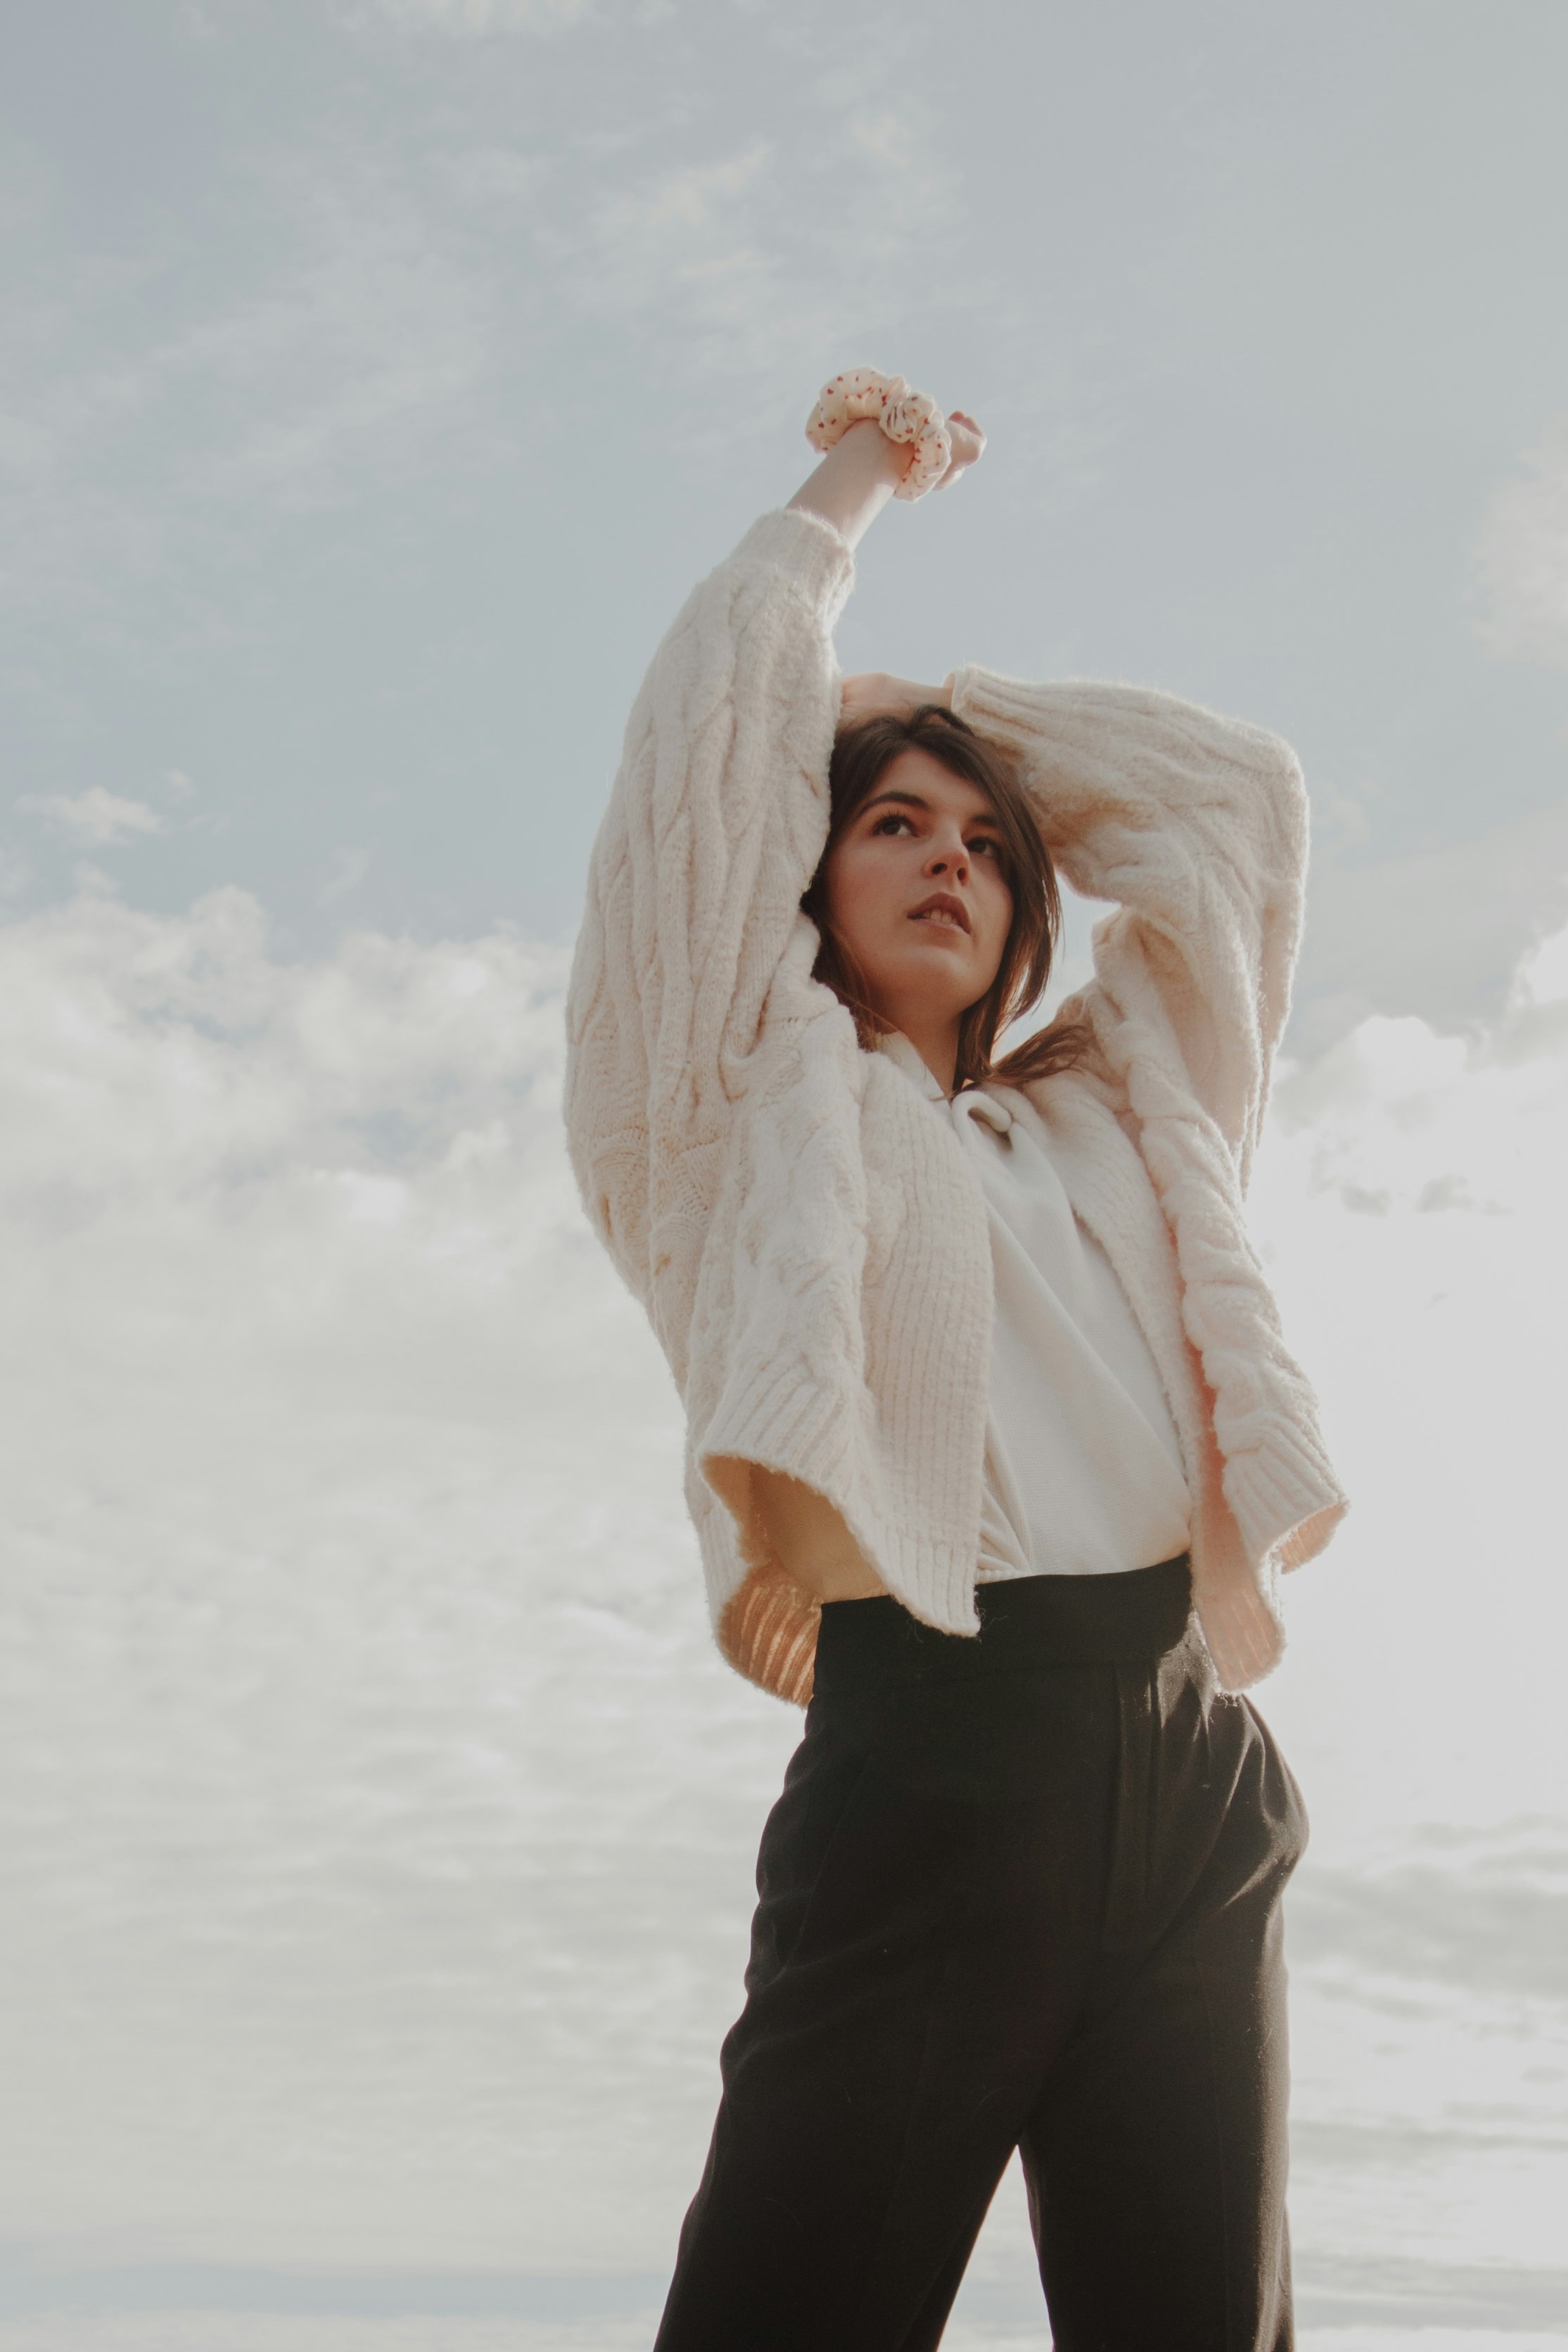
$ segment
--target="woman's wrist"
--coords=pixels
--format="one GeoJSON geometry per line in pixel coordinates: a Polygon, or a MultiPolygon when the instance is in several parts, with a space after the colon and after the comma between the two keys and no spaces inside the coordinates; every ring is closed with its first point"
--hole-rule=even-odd
{"type": "Polygon", "coordinates": [[[910,446],[891,442],[874,421],[867,419],[850,425],[789,503],[792,509],[813,513],[832,525],[852,547],[898,488],[915,456],[910,446]]]}
{"type": "Polygon", "coordinates": [[[893,442],[873,420],[862,419],[849,426],[822,461],[824,467],[836,460],[841,463],[847,474],[855,473],[869,480],[886,483],[894,489],[908,472],[915,453],[909,446],[893,442]]]}

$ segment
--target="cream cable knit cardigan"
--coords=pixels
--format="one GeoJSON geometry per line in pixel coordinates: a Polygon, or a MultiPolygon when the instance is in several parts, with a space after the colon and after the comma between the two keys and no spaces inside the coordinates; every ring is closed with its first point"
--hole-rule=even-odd
{"type": "MultiPolygon", "coordinates": [[[[591,1221],[653,1323],[685,1404],[687,1482],[719,1644],[738,1670],[784,1697],[809,1698],[818,1612],[771,1552],[752,1494],[754,1464],[786,1473],[828,1497],[887,1589],[918,1618],[958,1635],[977,1630],[975,1600],[993,1282],[983,1199],[960,1142],[888,1057],[861,1051],[850,1014],[810,974],[819,940],[799,903],[823,850],[840,682],[831,635],[854,579],[847,542],[813,515],[768,513],[689,599],[657,652],[629,719],[622,767],[597,840],[569,998],[566,1115],[570,1153],[591,1221]]],[[[1166,695],[1118,684],[1025,684],[969,667],[955,674],[954,709],[1015,762],[1061,873],[1079,891],[1119,905],[1094,932],[1095,979],[1065,1011],[1089,1022],[1093,1059],[1007,1097],[1051,1150],[1074,1207],[1117,1268],[1166,1386],[1194,1498],[1193,1569],[1198,1617],[1223,1684],[1241,1689],[1273,1666],[1282,1646],[1275,1574],[1320,1550],[1346,1507],[1241,1214],[1300,932],[1307,824],[1299,765],[1275,737],[1166,695]]]]}

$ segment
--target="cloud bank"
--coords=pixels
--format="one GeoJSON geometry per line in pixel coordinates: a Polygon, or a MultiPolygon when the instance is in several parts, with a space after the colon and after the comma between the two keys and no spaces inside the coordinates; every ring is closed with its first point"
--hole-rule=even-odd
{"type": "Polygon", "coordinates": [[[1493,652],[1568,667],[1568,429],[1559,429],[1527,455],[1519,473],[1498,491],[1488,509],[1477,549],[1478,577],[1485,602],[1481,633],[1493,652]]]}
{"type": "MultiPolygon", "coordinates": [[[[583,1227],[558,1133],[562,956],[506,931],[423,945],[366,931],[313,960],[277,953],[255,900],[228,889],[163,918],[89,896],[0,929],[0,1259],[11,1309],[4,1402],[11,1542],[0,1671],[10,1741],[0,2041],[16,2116],[0,2178],[11,2225],[54,2263],[218,2263],[609,2280],[592,2344],[616,2342],[613,2294],[660,2276],[706,2141],[717,2040],[737,2003],[752,1852],[798,1720],[727,1675],[710,1647],[679,1487],[680,1418],[658,1351],[583,1227]]],[[[1430,2320],[1431,2281],[1513,2280],[1521,2328],[1555,2277],[1555,2224],[1567,2189],[1557,2120],[1568,2021],[1556,1979],[1568,1871],[1555,1664],[1563,1633],[1555,1465],[1568,1262],[1557,1205],[1568,1121],[1568,932],[1527,957],[1500,1020],[1465,1045],[1414,1021],[1365,1021],[1319,1062],[1284,1073],[1257,1189],[1257,1228],[1296,1341],[1316,1373],[1356,1512],[1329,1557],[1291,1581],[1292,1654],[1260,1697],[1305,1782],[1317,1835],[1293,1898],[1301,2275],[1340,2327],[1392,2304],[1430,2320]]],[[[965,2326],[1004,2328],[1029,2284],[1020,2211],[1009,2190],[980,2249],[965,2326]]]]}
{"type": "Polygon", "coordinates": [[[63,793],[22,795],[15,804],[22,813],[44,817],[83,844],[104,847],[131,835],[153,834],[162,830],[162,818],[144,803],[110,793],[97,784],[74,796],[63,793]]]}

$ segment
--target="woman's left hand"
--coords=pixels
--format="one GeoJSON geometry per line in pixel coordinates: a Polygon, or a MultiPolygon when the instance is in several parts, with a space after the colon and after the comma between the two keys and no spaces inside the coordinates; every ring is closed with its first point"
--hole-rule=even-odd
{"type": "Polygon", "coordinates": [[[950,486],[983,456],[987,444],[987,435],[976,420],[965,412],[954,410],[946,417],[951,453],[949,464],[934,488],[939,489],[950,486]]]}
{"type": "Polygon", "coordinates": [[[841,716],[844,721],[886,712],[904,718],[923,705],[934,704],[951,709],[951,687],[924,685],[883,673],[865,673],[847,677],[842,681],[841,716]]]}

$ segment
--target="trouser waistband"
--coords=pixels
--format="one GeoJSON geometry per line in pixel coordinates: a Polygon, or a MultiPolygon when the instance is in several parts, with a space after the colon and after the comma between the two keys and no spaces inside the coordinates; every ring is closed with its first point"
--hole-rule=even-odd
{"type": "Polygon", "coordinates": [[[975,1594],[982,1631],[976,1636],[956,1636],[918,1621],[890,1595],[823,1604],[816,1654],[815,1690],[819,1695],[892,1679],[946,1681],[1066,1665],[1154,1660],[1181,1645],[1191,1618],[1190,1560],[1184,1555],[1138,1570],[1091,1575],[1042,1575],[981,1584],[975,1594]]]}

